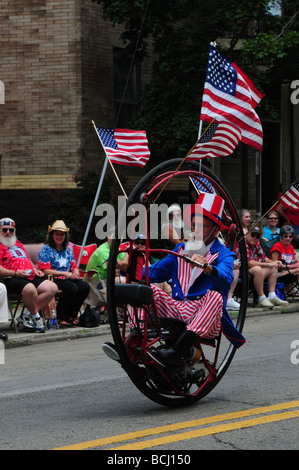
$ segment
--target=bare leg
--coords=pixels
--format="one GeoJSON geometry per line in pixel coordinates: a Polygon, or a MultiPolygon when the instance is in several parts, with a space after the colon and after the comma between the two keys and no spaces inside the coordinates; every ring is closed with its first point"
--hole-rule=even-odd
{"type": "Polygon", "coordinates": [[[36,315],[40,309],[44,308],[55,295],[58,289],[55,283],[50,281],[46,280],[40,284],[37,288],[32,283],[28,283],[24,288],[22,292],[22,299],[25,306],[32,316],[36,315]]]}
{"type": "Polygon", "coordinates": [[[45,307],[47,306],[50,301],[56,294],[58,290],[58,289],[57,285],[53,282],[48,280],[44,280],[37,288],[37,295],[38,293],[37,302],[37,310],[39,311],[45,307]]]}
{"type": "Polygon", "coordinates": [[[234,291],[238,281],[239,275],[239,268],[233,270],[234,278],[231,285],[230,289],[228,293],[227,299],[231,299],[233,295],[234,291]]]}
{"type": "Polygon", "coordinates": [[[255,266],[249,269],[249,273],[253,276],[253,283],[258,296],[261,297],[264,295],[263,287],[264,281],[264,277],[263,270],[264,269],[259,266],[255,266]]]}
{"type": "Polygon", "coordinates": [[[35,287],[32,283],[29,283],[23,288],[22,293],[22,299],[25,306],[27,308],[31,315],[36,315],[38,311],[37,308],[37,299],[38,295],[37,291],[35,287]]]}

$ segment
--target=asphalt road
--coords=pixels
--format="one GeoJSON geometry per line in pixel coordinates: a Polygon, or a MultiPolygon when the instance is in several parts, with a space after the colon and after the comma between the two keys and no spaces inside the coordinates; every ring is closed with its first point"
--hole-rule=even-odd
{"type": "Polygon", "coordinates": [[[196,405],[179,409],[168,409],[152,402],[141,394],[130,381],[119,365],[106,357],[101,350],[101,343],[109,338],[104,336],[39,344],[6,350],[4,365],[0,365],[0,449],[50,450],[64,447],[79,449],[113,449],[127,445],[129,449],[148,449],[152,452],[179,451],[185,456],[192,450],[225,450],[246,449],[251,450],[298,449],[299,401],[299,313],[250,318],[245,324],[244,333],[248,342],[237,353],[225,376],[213,391],[196,405]]]}

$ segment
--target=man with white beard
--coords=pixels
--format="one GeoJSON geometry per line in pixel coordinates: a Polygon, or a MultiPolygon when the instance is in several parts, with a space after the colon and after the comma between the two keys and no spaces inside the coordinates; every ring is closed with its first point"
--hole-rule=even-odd
{"type": "Polygon", "coordinates": [[[169,220],[163,224],[162,229],[162,238],[167,240],[166,246],[171,250],[174,246],[183,241],[184,235],[184,223],[181,217],[181,207],[177,204],[173,204],[168,208],[167,213],[169,220]]]}
{"type": "Polygon", "coordinates": [[[8,217],[0,219],[0,277],[5,278],[4,282],[6,286],[8,294],[21,294],[23,303],[28,310],[17,319],[26,327],[39,332],[45,332],[45,328],[42,320],[40,316],[39,311],[48,305],[49,301],[54,297],[58,289],[55,283],[46,279],[43,273],[35,268],[30,259],[22,243],[17,239],[15,229],[15,222],[8,217]]]}

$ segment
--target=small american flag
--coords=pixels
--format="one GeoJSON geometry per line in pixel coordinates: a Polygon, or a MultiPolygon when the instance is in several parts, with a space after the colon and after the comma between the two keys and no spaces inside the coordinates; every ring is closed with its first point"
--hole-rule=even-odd
{"type": "Polygon", "coordinates": [[[217,51],[215,47],[211,45],[210,50],[206,78],[202,103],[201,115],[200,120],[210,122],[215,118],[218,122],[223,121],[230,122],[240,128],[242,134],[241,141],[261,151],[263,142],[263,133],[260,120],[255,110],[256,107],[264,95],[257,90],[253,83],[239,67],[230,61],[217,51]]]}
{"type": "Polygon", "coordinates": [[[187,158],[187,160],[195,160],[210,157],[217,157],[231,155],[241,139],[241,130],[233,124],[223,121],[218,124],[213,123],[187,158]]]}
{"type": "Polygon", "coordinates": [[[286,207],[290,207],[294,209],[299,210],[299,180],[294,183],[286,193],[282,196],[280,200],[281,204],[285,206],[286,207]]]}
{"type": "Polygon", "coordinates": [[[149,159],[150,155],[146,133],[145,131],[141,131],[122,129],[100,128],[96,127],[96,131],[101,140],[107,155],[111,162],[115,164],[130,166],[137,166],[141,167],[145,165],[149,159]]]}

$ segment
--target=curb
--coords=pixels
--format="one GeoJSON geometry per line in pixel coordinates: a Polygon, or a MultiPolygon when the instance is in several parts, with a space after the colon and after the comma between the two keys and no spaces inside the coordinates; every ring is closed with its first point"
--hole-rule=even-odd
{"type": "Polygon", "coordinates": [[[34,333],[21,331],[17,333],[9,331],[7,332],[8,336],[8,340],[5,343],[5,349],[9,349],[17,347],[30,346],[36,344],[48,343],[69,340],[67,341],[83,338],[105,335],[110,333],[110,325],[100,325],[99,327],[89,328],[70,328],[61,330],[53,331],[48,330],[44,333],[34,333]]]}

